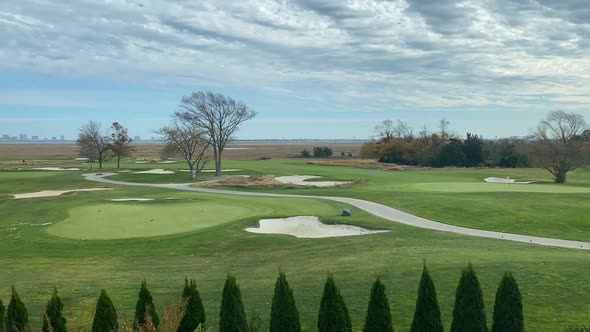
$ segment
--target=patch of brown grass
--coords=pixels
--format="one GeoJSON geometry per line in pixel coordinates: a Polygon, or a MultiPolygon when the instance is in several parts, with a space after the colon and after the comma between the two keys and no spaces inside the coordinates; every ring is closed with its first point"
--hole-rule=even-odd
{"type": "Polygon", "coordinates": [[[312,165],[331,166],[339,166],[360,168],[367,169],[376,169],[397,170],[401,171],[421,168],[414,166],[402,165],[387,163],[383,163],[374,161],[353,159],[323,159],[315,161],[310,161],[307,163],[312,165]]]}
{"type": "Polygon", "coordinates": [[[274,176],[264,175],[251,175],[249,176],[230,176],[217,180],[206,181],[198,183],[193,184],[193,186],[269,186],[284,185],[276,180],[274,176]]]}

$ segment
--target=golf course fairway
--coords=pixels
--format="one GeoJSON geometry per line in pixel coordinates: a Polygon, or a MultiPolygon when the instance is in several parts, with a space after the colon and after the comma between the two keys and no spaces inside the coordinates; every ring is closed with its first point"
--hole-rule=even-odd
{"type": "Polygon", "coordinates": [[[207,201],[198,201],[189,203],[168,203],[164,204],[142,203],[123,204],[117,203],[91,205],[73,208],[69,210],[69,216],[64,220],[47,228],[47,232],[57,236],[74,239],[101,240],[162,236],[195,231],[222,224],[253,215],[264,213],[265,209],[250,207],[243,205],[231,205],[207,201]]]}

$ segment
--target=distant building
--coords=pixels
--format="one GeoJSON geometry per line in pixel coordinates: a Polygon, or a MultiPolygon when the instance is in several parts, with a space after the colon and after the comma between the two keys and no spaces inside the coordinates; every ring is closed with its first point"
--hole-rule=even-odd
{"type": "Polygon", "coordinates": [[[2,140],[10,140],[10,136],[6,134],[5,133],[2,137],[2,140]]]}
{"type": "Polygon", "coordinates": [[[57,137],[52,137],[52,141],[57,141],[57,137]]]}
{"type": "Polygon", "coordinates": [[[137,142],[141,141],[141,137],[139,136],[134,136],[134,141],[137,142]]]}
{"type": "Polygon", "coordinates": [[[33,141],[38,141],[39,140],[39,136],[32,136],[31,139],[33,141]]]}
{"type": "Polygon", "coordinates": [[[19,137],[19,141],[27,141],[28,139],[27,134],[20,134],[19,137]]]}
{"type": "Polygon", "coordinates": [[[63,134],[60,138],[60,141],[65,141],[65,137],[63,134]]]}

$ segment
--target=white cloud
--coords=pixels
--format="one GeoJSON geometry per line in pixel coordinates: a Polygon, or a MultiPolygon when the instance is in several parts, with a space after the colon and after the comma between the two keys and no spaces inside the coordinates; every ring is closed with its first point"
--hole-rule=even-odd
{"type": "Polygon", "coordinates": [[[186,85],[229,86],[259,90],[276,95],[308,99],[317,107],[337,110],[362,105],[361,110],[372,111],[391,105],[422,108],[541,108],[581,109],[590,105],[588,98],[580,98],[590,84],[590,15],[584,0],[570,0],[567,7],[558,0],[527,1],[485,0],[395,1],[360,0],[315,1],[309,0],[191,1],[137,0],[63,2],[43,0],[5,0],[0,11],[0,37],[4,42],[0,47],[0,70],[31,70],[56,76],[131,81],[155,85],[186,85]]]}

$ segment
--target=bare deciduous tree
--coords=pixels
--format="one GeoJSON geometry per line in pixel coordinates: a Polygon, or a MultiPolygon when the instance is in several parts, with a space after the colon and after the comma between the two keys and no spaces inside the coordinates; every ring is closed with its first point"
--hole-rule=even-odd
{"type": "Polygon", "coordinates": [[[439,120],[439,134],[441,141],[445,144],[449,142],[451,138],[455,138],[453,134],[450,130],[450,122],[445,118],[443,118],[439,120]]]}
{"type": "Polygon", "coordinates": [[[111,136],[112,143],[109,145],[109,149],[113,156],[117,158],[117,168],[120,168],[120,161],[122,158],[131,156],[135,150],[135,146],[131,145],[132,140],[129,136],[127,128],[123,126],[118,122],[114,122],[111,126],[112,133],[111,136]]]}
{"type": "Polygon", "coordinates": [[[211,138],[193,120],[178,112],[172,115],[172,120],[170,125],[157,131],[158,134],[162,135],[164,139],[168,144],[165,148],[167,155],[179,155],[184,158],[188,165],[192,178],[195,179],[197,174],[201,172],[209,160],[206,153],[211,144],[211,138]]]}
{"type": "Polygon", "coordinates": [[[393,120],[389,119],[385,119],[387,120],[384,120],[375,127],[375,132],[378,136],[380,141],[382,141],[386,142],[390,140],[394,137],[394,133],[393,130],[394,124],[393,120]]]}
{"type": "Polygon", "coordinates": [[[186,119],[190,119],[194,123],[196,127],[207,133],[213,146],[213,150],[215,165],[215,176],[220,176],[222,171],[221,164],[222,153],[226,146],[242,123],[255,117],[257,113],[251,109],[245,104],[232,98],[219,93],[215,93],[208,91],[202,91],[200,92],[195,92],[188,96],[184,96],[181,101],[177,115],[186,119]]]}
{"type": "Polygon", "coordinates": [[[584,151],[584,149],[588,142],[582,139],[582,134],[588,126],[582,115],[574,113],[567,113],[563,111],[550,112],[546,119],[541,121],[534,133],[537,140],[535,151],[535,155],[539,166],[550,172],[554,177],[555,183],[565,183],[568,172],[574,170],[588,159],[584,151]]]}
{"type": "Polygon", "coordinates": [[[386,142],[394,138],[399,138],[409,142],[414,138],[414,132],[412,128],[405,122],[398,119],[395,123],[392,119],[385,119],[380,124],[375,127],[375,131],[379,137],[381,141],[386,142]]]}
{"type": "Polygon", "coordinates": [[[80,155],[89,158],[90,163],[97,159],[99,165],[99,169],[102,169],[103,163],[108,159],[111,140],[111,136],[104,131],[100,123],[93,121],[89,121],[82,126],[79,130],[79,136],[78,134],[77,144],[80,148],[80,155]]]}
{"type": "Polygon", "coordinates": [[[393,128],[395,136],[408,142],[412,141],[414,138],[414,131],[406,122],[399,120],[398,119],[394,128],[393,128]]]}

